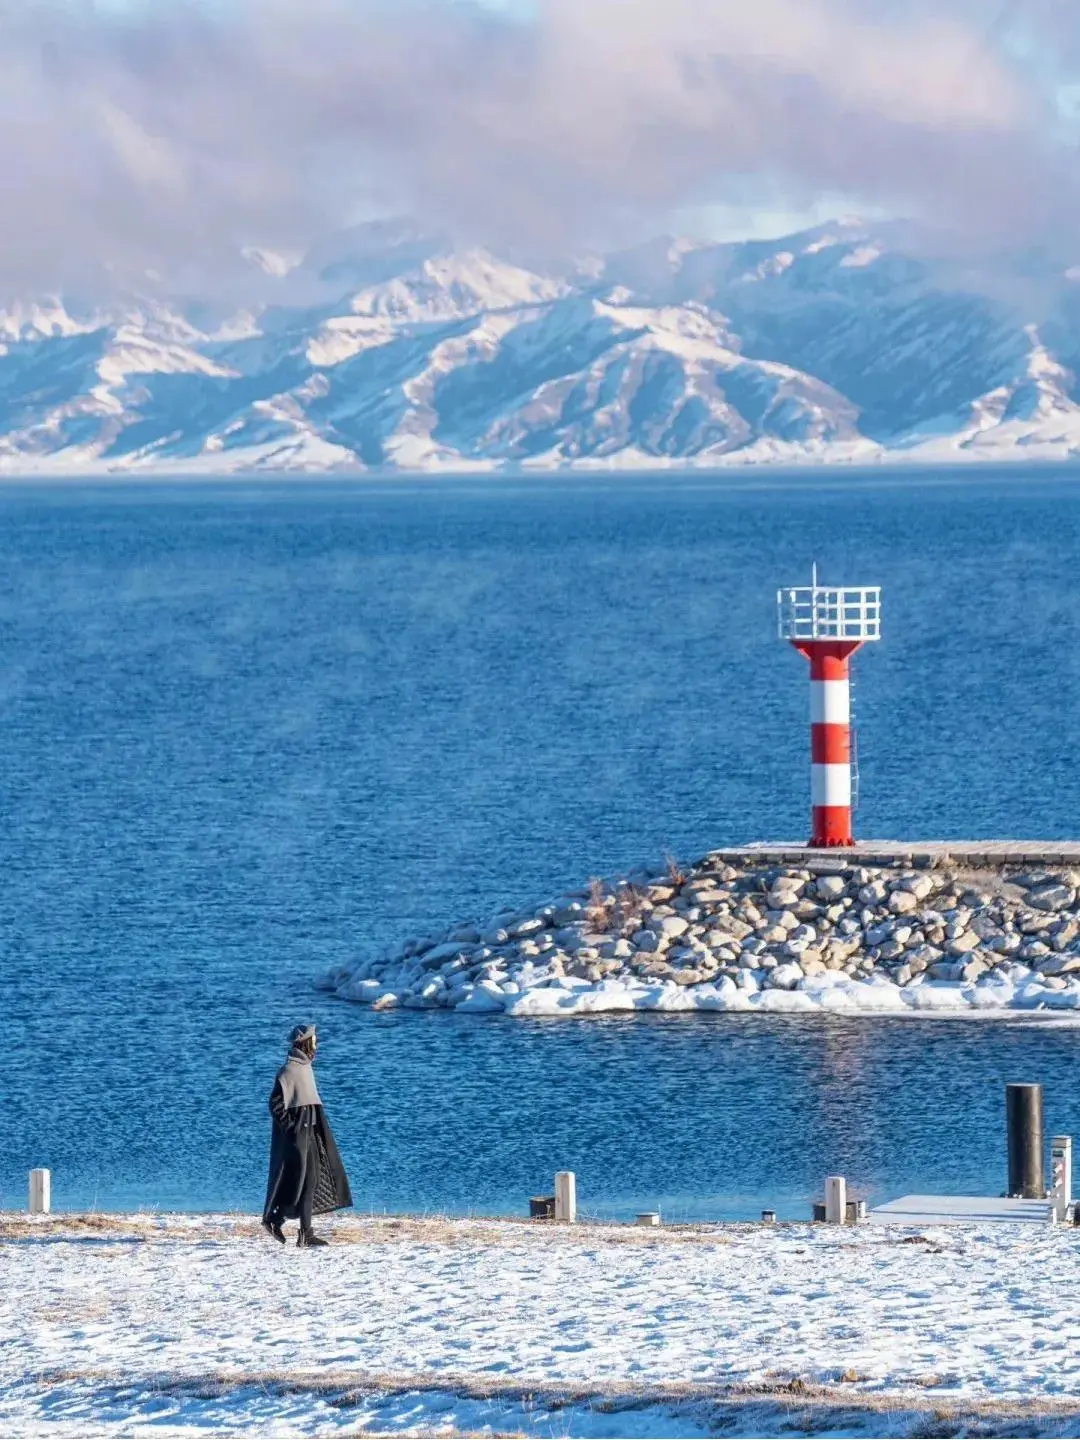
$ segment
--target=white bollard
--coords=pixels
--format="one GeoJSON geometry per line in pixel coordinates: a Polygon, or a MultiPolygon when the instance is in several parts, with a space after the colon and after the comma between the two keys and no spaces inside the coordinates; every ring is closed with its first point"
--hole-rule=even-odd
{"type": "Polygon", "coordinates": [[[832,1224],[844,1224],[846,1217],[846,1182],[844,1176],[831,1176],[826,1178],[825,1189],[826,1222],[832,1224]]]}
{"type": "Polygon", "coordinates": [[[29,1210],[31,1214],[49,1214],[51,1205],[51,1172],[47,1169],[34,1169],[29,1172],[29,1210]]]}
{"type": "Polygon", "coordinates": [[[558,1172],[555,1176],[555,1218],[556,1222],[576,1223],[576,1180],[574,1172],[558,1172]]]}
{"type": "Polygon", "coordinates": [[[1059,1222],[1065,1221],[1072,1198],[1072,1139],[1067,1136],[1057,1136],[1052,1139],[1051,1160],[1051,1197],[1054,1201],[1055,1217],[1059,1222]]]}

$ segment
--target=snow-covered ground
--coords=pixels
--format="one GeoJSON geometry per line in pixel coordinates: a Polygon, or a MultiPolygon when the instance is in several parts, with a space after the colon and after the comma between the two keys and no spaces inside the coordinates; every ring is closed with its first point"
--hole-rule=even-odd
{"type": "Polygon", "coordinates": [[[634,1436],[789,1433],[845,1434],[978,1433],[1080,1434],[1080,1267],[1080,1230],[1049,1226],[950,1227],[923,1233],[886,1227],[724,1226],[653,1232],[622,1226],[555,1228],[494,1221],[342,1219],[324,1226],[336,1242],[326,1251],[282,1250],[246,1219],[201,1216],[30,1220],[0,1216],[0,1433],[14,1435],[254,1434],[303,1435],[392,1432],[634,1436]]]}

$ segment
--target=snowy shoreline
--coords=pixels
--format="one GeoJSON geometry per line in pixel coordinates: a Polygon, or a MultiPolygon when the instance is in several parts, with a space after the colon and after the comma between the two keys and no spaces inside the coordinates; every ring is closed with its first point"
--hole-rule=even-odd
{"type": "Polygon", "coordinates": [[[106,1436],[270,1433],[282,1436],[356,1434],[364,1425],[383,1434],[512,1433],[565,1437],[799,1434],[1080,1434],[1073,1296],[1080,1281],[1080,1253],[1072,1228],[1039,1225],[951,1226],[926,1232],[889,1226],[699,1225],[657,1232],[624,1225],[561,1227],[507,1221],[342,1217],[324,1224],[333,1244],[321,1253],[283,1249],[261,1234],[253,1216],[0,1216],[0,1429],[10,1434],[106,1436]]]}
{"type": "Polygon", "coordinates": [[[1080,871],[1009,867],[971,869],[948,857],[922,868],[819,857],[793,867],[751,857],[737,864],[710,854],[684,870],[673,863],[602,881],[535,907],[500,912],[483,922],[464,922],[336,969],[318,982],[345,1000],[379,1009],[453,1009],[461,1013],[564,1018],[624,1012],[836,1014],[922,1018],[1005,1018],[1020,1013],[1080,1011],[1080,871]]]}

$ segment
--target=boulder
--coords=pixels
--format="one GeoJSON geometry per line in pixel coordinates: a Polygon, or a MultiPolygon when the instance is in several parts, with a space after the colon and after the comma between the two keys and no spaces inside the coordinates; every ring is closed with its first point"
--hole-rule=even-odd
{"type": "Polygon", "coordinates": [[[838,899],[844,895],[846,888],[844,877],[837,875],[822,875],[816,881],[814,887],[815,892],[820,899],[828,901],[838,899]]]}
{"type": "Polygon", "coordinates": [[[704,907],[715,907],[728,901],[730,897],[728,892],[716,889],[703,889],[695,891],[688,897],[693,905],[704,907]]]}
{"type": "Polygon", "coordinates": [[[861,939],[857,937],[850,937],[846,938],[834,938],[828,941],[826,948],[828,957],[836,956],[841,959],[846,960],[860,951],[862,947],[861,939]]]}
{"type": "Polygon", "coordinates": [[[975,915],[971,923],[970,929],[984,942],[991,940],[1000,934],[1000,926],[987,914],[983,913],[975,915]]]}
{"type": "Polygon", "coordinates": [[[792,961],[777,965],[770,973],[768,977],[768,985],[772,988],[787,990],[794,989],[804,977],[803,967],[792,961]]]}
{"type": "Polygon", "coordinates": [[[907,890],[895,889],[889,897],[888,908],[894,914],[911,914],[919,908],[919,897],[907,890]]]}
{"type": "Polygon", "coordinates": [[[663,961],[653,961],[645,966],[642,971],[646,977],[656,979],[667,979],[672,977],[674,973],[673,967],[669,964],[663,961]]]}
{"type": "Polygon", "coordinates": [[[1076,902],[1076,892],[1072,887],[1062,882],[1051,881],[1028,892],[1028,903],[1037,910],[1056,912],[1070,908],[1076,902]]]}
{"type": "Polygon", "coordinates": [[[775,888],[768,893],[766,898],[769,908],[776,910],[783,910],[798,904],[800,897],[799,890],[775,888]]]}
{"type": "Polygon", "coordinates": [[[1064,951],[1077,937],[1080,932],[1080,926],[1075,917],[1070,916],[1055,928],[1052,933],[1052,944],[1054,949],[1058,951],[1064,951]]]}
{"type": "Polygon", "coordinates": [[[666,947],[666,940],[654,931],[650,929],[637,932],[631,937],[631,942],[637,951],[645,953],[657,953],[666,947]]]}
{"type": "Polygon", "coordinates": [[[972,910],[982,909],[993,904],[995,896],[988,891],[971,888],[962,892],[960,896],[960,904],[972,910]]]}
{"type": "Polygon", "coordinates": [[[741,947],[743,937],[739,937],[732,933],[722,930],[714,930],[707,933],[705,938],[707,944],[714,952],[730,950],[737,952],[741,947]]]}
{"type": "Polygon", "coordinates": [[[1045,976],[1062,976],[1075,973],[1080,971],[1080,956],[1055,954],[1038,959],[1033,968],[1039,973],[1045,976]]]}
{"type": "Polygon", "coordinates": [[[1017,953],[1020,959],[1030,963],[1050,954],[1050,947],[1040,940],[1034,940],[1022,945],[1017,953]]]}
{"type": "Polygon", "coordinates": [[[917,874],[903,877],[896,882],[893,888],[894,893],[900,892],[913,894],[919,902],[925,899],[934,891],[934,881],[928,874],[917,874]]]}
{"type": "Polygon", "coordinates": [[[463,954],[462,945],[456,942],[439,945],[428,951],[421,957],[420,964],[424,970],[440,969],[445,962],[459,959],[463,954]]]}
{"type": "Polygon", "coordinates": [[[548,918],[548,923],[556,929],[561,929],[585,918],[585,908],[580,902],[572,902],[566,905],[554,908],[548,918]]]}
{"type": "Polygon", "coordinates": [[[999,933],[984,941],[985,948],[997,954],[1010,954],[1019,950],[1022,943],[1020,935],[1012,933],[999,933]]]}
{"type": "Polygon", "coordinates": [[[955,983],[960,981],[967,962],[962,959],[940,960],[929,967],[927,972],[932,980],[955,983]]]}
{"type": "Polygon", "coordinates": [[[979,938],[973,931],[967,930],[950,939],[946,948],[949,954],[954,957],[960,957],[968,954],[979,947],[979,938]]]}
{"type": "Polygon", "coordinates": [[[817,901],[802,897],[789,913],[799,921],[808,922],[816,920],[823,912],[824,908],[822,904],[817,901]]]}
{"type": "Polygon", "coordinates": [[[942,959],[942,951],[934,946],[927,944],[913,949],[905,953],[905,962],[911,969],[914,974],[922,973],[929,967],[942,959]]]}

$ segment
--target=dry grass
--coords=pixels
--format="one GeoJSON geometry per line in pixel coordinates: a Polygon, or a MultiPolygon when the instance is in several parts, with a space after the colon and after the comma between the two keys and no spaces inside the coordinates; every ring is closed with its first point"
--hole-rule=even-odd
{"type": "MultiPolygon", "coordinates": [[[[35,1217],[15,1212],[11,1213],[0,1213],[0,1238],[29,1235],[38,1235],[59,1224],[63,1225],[65,1229],[83,1234],[114,1234],[118,1223],[126,1225],[132,1222],[144,1220],[142,1216],[122,1216],[98,1213],[54,1215],[35,1217]]],[[[144,1217],[148,1222],[151,1217],[144,1217]]]]}
{"type": "MultiPolygon", "coordinates": [[[[336,1245],[518,1246],[531,1244],[587,1247],[606,1246],[654,1247],[675,1244],[719,1246],[732,1243],[732,1233],[757,1226],[708,1224],[663,1226],[655,1229],[633,1225],[581,1220],[573,1226],[514,1217],[462,1219],[445,1217],[345,1216],[321,1220],[318,1228],[336,1245]]],[[[193,1244],[267,1241],[258,1219],[252,1215],[206,1216],[155,1214],[115,1215],[56,1214],[44,1217],[0,1213],[0,1244],[30,1240],[60,1242],[75,1240],[107,1242],[193,1244]]]]}
{"type": "MultiPolygon", "coordinates": [[[[340,1215],[321,1219],[318,1229],[336,1245],[416,1245],[454,1247],[539,1246],[651,1248],[684,1245],[713,1247],[734,1244],[741,1238],[783,1235],[808,1228],[809,1222],[780,1222],[765,1227],[755,1222],[668,1223],[656,1228],[580,1217],[574,1226],[528,1219],[522,1216],[474,1217],[371,1215],[340,1215]]],[[[25,1240],[186,1244],[269,1242],[257,1217],[249,1214],[208,1215],[156,1212],[125,1214],[57,1214],[33,1217],[21,1213],[0,1212],[0,1244],[25,1240]]],[[[927,1236],[876,1226],[859,1232],[867,1246],[920,1245],[930,1254],[945,1253],[941,1244],[927,1236]]]]}
{"type": "Polygon", "coordinates": [[[605,883],[600,877],[592,877],[588,884],[588,904],[586,908],[586,918],[591,930],[599,934],[606,933],[610,917],[607,905],[607,893],[605,883]]]}
{"type": "Polygon", "coordinates": [[[620,883],[615,895],[615,905],[612,917],[612,928],[615,933],[628,937],[642,926],[644,915],[644,904],[647,897],[641,890],[629,883],[620,883]]]}
{"type": "MultiPolygon", "coordinates": [[[[928,1397],[912,1391],[870,1392],[850,1389],[860,1378],[846,1372],[837,1384],[815,1384],[795,1375],[758,1385],[681,1381],[646,1383],[627,1381],[573,1383],[468,1374],[327,1369],[317,1372],[281,1370],[243,1372],[210,1372],[196,1376],[158,1375],[140,1383],[152,1392],[217,1401],[253,1387],[270,1394],[321,1397],[343,1410],[372,1398],[438,1393],[455,1395],[463,1400],[501,1402],[550,1413],[573,1405],[610,1413],[647,1407],[706,1407],[718,1428],[722,1418],[728,1430],[741,1414],[748,1419],[761,1410],[788,1413],[787,1434],[797,1416],[797,1433],[810,1434],[837,1427],[842,1418],[865,1427],[876,1418],[904,1421],[905,1433],[915,1436],[966,1434],[1006,1436],[1080,1418],[1080,1398],[995,1399],[976,1397],[928,1397]]],[[[99,1370],[63,1370],[39,1377],[42,1385],[89,1384],[130,1387],[131,1379],[99,1370]]],[[[361,1426],[354,1435],[377,1433],[361,1426]]],[[[456,1433],[438,1426],[440,1436],[456,1433]]]]}
{"type": "Polygon", "coordinates": [[[664,859],[670,882],[677,889],[681,889],[688,879],[688,873],[675,857],[665,852],[664,859]]]}

